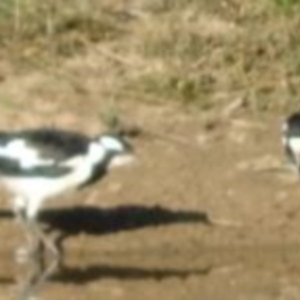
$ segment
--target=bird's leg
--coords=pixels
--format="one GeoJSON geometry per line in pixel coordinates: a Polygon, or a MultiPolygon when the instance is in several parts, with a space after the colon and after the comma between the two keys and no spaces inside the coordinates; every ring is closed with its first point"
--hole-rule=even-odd
{"type": "Polygon", "coordinates": [[[17,260],[21,262],[23,262],[28,259],[28,255],[33,254],[40,252],[42,246],[40,242],[32,232],[28,223],[27,217],[27,213],[26,211],[28,203],[27,203],[26,199],[19,197],[14,200],[14,211],[18,222],[21,226],[23,229],[25,233],[28,245],[17,250],[17,260]]]}
{"type": "Polygon", "coordinates": [[[20,289],[20,295],[19,300],[30,299],[37,299],[37,295],[43,286],[58,268],[59,264],[58,263],[59,259],[54,259],[50,264],[46,266],[43,258],[39,257],[30,257],[30,260],[28,266],[29,267],[27,276],[22,279],[20,289]]]}
{"type": "Polygon", "coordinates": [[[295,162],[298,173],[300,174],[300,153],[296,153],[298,154],[295,154],[295,162]]]}
{"type": "Polygon", "coordinates": [[[40,226],[38,221],[37,218],[38,211],[40,207],[40,205],[42,201],[39,199],[31,199],[27,206],[26,215],[27,220],[26,222],[30,231],[50,252],[54,257],[59,258],[60,256],[60,252],[54,241],[46,236],[46,235],[40,226]]]}
{"type": "Polygon", "coordinates": [[[29,200],[19,197],[14,200],[14,211],[16,215],[18,221],[22,227],[26,235],[27,239],[28,245],[27,249],[22,248],[17,251],[17,260],[21,262],[28,260],[28,256],[31,255],[35,256],[37,255],[41,255],[44,248],[48,249],[51,254],[56,258],[60,258],[60,252],[54,241],[47,237],[39,225],[37,218],[39,208],[41,203],[40,199],[29,199],[29,200]]]}
{"type": "Polygon", "coordinates": [[[15,215],[16,215],[17,220],[24,229],[26,228],[26,224],[25,226],[26,220],[26,201],[24,198],[18,197],[14,199],[13,207],[15,215]]]}
{"type": "Polygon", "coordinates": [[[56,245],[54,241],[48,237],[46,235],[42,229],[41,229],[37,220],[35,219],[37,218],[29,218],[28,221],[28,225],[32,234],[40,241],[41,241],[45,248],[49,250],[54,257],[58,257],[60,256],[60,252],[56,245]]]}

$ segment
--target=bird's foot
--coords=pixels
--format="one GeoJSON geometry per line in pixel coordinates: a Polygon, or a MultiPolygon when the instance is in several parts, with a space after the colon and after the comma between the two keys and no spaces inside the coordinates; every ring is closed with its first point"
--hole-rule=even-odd
{"type": "Polygon", "coordinates": [[[19,247],[15,252],[15,258],[16,262],[20,264],[24,264],[28,262],[32,259],[40,258],[43,254],[44,250],[44,248],[43,244],[39,242],[39,243],[30,244],[28,245],[19,247]]]}

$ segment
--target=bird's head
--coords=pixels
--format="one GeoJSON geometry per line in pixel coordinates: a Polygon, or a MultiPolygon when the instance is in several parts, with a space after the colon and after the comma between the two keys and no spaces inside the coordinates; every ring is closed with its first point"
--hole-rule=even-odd
{"type": "Polygon", "coordinates": [[[109,156],[108,168],[111,168],[128,164],[132,162],[134,158],[133,154],[133,150],[130,144],[125,139],[125,138],[120,135],[108,134],[104,134],[98,138],[98,142],[103,148],[107,154],[108,158],[109,156]]]}
{"type": "Polygon", "coordinates": [[[290,136],[300,136],[300,113],[297,112],[289,116],[283,124],[282,130],[283,132],[283,134],[290,136]]]}

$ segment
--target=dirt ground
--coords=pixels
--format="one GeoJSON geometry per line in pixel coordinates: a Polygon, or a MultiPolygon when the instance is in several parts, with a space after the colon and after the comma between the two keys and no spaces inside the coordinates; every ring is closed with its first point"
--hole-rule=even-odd
{"type": "MultiPolygon", "coordinates": [[[[237,0],[215,1],[186,0],[76,1],[7,1],[7,12],[0,8],[0,130],[51,126],[78,131],[92,136],[105,131],[104,116],[109,120],[116,113],[129,123],[138,124],[142,129],[142,134],[131,141],[137,158],[132,165],[112,171],[107,177],[88,188],[65,195],[47,203],[40,217],[50,235],[58,236],[64,251],[63,267],[52,272],[46,282],[37,291],[28,289],[29,295],[24,295],[24,286],[32,286],[43,277],[34,261],[21,265],[16,263],[14,253],[24,241],[24,235],[11,213],[10,196],[0,187],[0,299],[32,300],[31,293],[38,299],[177,300],[300,300],[300,294],[300,190],[299,175],[282,169],[285,159],[281,143],[281,125],[288,112],[299,109],[300,75],[299,4],[295,1],[241,1],[237,0]]],[[[51,258],[46,265],[51,266],[51,258]]]]}
{"type": "MultiPolygon", "coordinates": [[[[38,299],[173,299],[235,299],[250,300],[299,299],[300,248],[299,183],[296,173],[275,170],[284,162],[280,141],[280,126],[283,116],[278,113],[257,115],[245,113],[242,108],[228,119],[221,119],[217,113],[210,116],[180,109],[173,106],[139,106],[135,104],[126,104],[127,114],[134,113],[137,118],[143,121],[143,126],[152,132],[160,133],[160,138],[144,134],[133,141],[137,160],[130,166],[114,171],[102,181],[87,189],[63,197],[50,203],[40,218],[54,229],[52,234],[60,234],[65,255],[64,268],[54,272],[38,293],[38,299]]],[[[0,299],[15,299],[20,290],[18,283],[22,282],[28,271],[28,265],[18,266],[14,260],[14,251],[24,238],[20,229],[12,219],[7,194],[2,194],[1,199],[1,265],[0,274],[1,294],[0,299]]],[[[82,120],[78,117],[78,129],[82,120]]]]}

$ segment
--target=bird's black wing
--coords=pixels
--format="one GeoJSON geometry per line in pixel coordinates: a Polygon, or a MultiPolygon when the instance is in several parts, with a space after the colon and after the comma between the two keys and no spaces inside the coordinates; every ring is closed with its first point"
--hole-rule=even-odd
{"type": "Polygon", "coordinates": [[[51,165],[42,165],[29,168],[24,168],[18,160],[0,156],[0,176],[19,177],[45,177],[50,178],[59,177],[68,174],[72,169],[69,167],[55,164],[51,165]]]}
{"type": "Polygon", "coordinates": [[[90,141],[90,138],[80,134],[72,132],[60,130],[50,129],[41,129],[39,130],[29,130],[20,132],[16,135],[20,138],[25,140],[27,146],[38,150],[40,157],[47,159],[64,160],[72,157],[78,155],[83,155],[87,153],[90,141]]]}
{"type": "Polygon", "coordinates": [[[30,176],[57,177],[66,174],[72,170],[72,168],[61,163],[77,156],[86,154],[88,150],[90,139],[86,136],[71,132],[52,129],[38,129],[36,130],[29,130],[10,133],[4,132],[0,133],[0,174],[8,176],[30,176]],[[23,146],[19,149],[13,149],[12,145],[17,142],[21,142],[23,146]],[[30,157],[34,156],[32,164],[26,165],[30,159],[30,157]]]}

